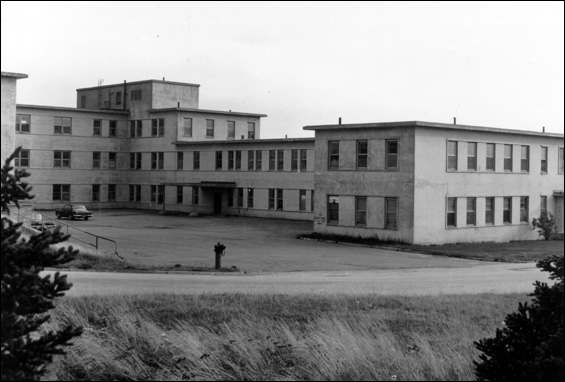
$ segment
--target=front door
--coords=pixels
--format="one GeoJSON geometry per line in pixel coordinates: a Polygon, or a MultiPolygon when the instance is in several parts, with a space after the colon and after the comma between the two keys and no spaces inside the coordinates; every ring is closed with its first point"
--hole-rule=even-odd
{"type": "Polygon", "coordinates": [[[222,193],[215,193],[214,196],[214,214],[216,214],[218,215],[222,213],[222,193]]]}

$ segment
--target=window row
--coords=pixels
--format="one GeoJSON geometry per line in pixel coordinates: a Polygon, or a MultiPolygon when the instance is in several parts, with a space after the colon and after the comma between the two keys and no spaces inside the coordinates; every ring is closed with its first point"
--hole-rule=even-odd
{"type": "MultiPolygon", "coordinates": [[[[399,169],[399,161],[398,157],[399,151],[399,139],[390,139],[385,141],[385,146],[384,169],[395,171],[399,169]]],[[[355,143],[356,156],[355,161],[355,169],[365,170],[369,168],[370,155],[373,154],[369,149],[369,140],[357,140],[355,143]]],[[[343,167],[340,161],[340,141],[328,141],[328,170],[338,170],[343,167]]]]}
{"type": "MultiPolygon", "coordinates": [[[[72,117],[67,117],[55,116],[53,119],[53,133],[59,135],[72,135],[72,117]]],[[[23,133],[31,133],[31,114],[16,114],[16,132],[23,133]]],[[[93,136],[102,136],[102,119],[93,119],[92,132],[93,136]]],[[[109,120],[109,137],[117,137],[118,120],[109,120]]]]}
{"type": "MultiPolygon", "coordinates": [[[[107,101],[103,101],[105,105],[98,105],[101,107],[103,106],[104,109],[113,109],[115,105],[116,106],[121,106],[124,100],[122,96],[123,93],[120,91],[116,92],[110,92],[109,95],[109,100],[107,101]]],[[[80,108],[84,108],[83,109],[87,107],[87,96],[85,95],[81,95],[80,102],[80,108]]],[[[140,89],[139,92],[141,92],[140,89]]]]}
{"type": "MultiPolygon", "coordinates": [[[[498,225],[501,223],[505,225],[525,223],[529,223],[530,215],[530,197],[526,196],[514,197],[510,196],[508,197],[486,197],[482,198],[472,197],[461,198],[453,197],[447,197],[446,216],[446,226],[449,228],[461,227],[488,226],[498,225]],[[460,219],[458,214],[464,214],[464,218],[460,219]],[[479,214],[483,214],[480,220],[479,214]]],[[[547,209],[547,196],[540,196],[540,212],[547,209]]]]}
{"type": "MultiPolygon", "coordinates": [[[[484,157],[484,170],[493,172],[497,171],[512,172],[522,172],[526,173],[530,172],[531,163],[531,154],[529,145],[521,145],[486,143],[483,153],[484,157]],[[519,146],[519,154],[520,158],[519,171],[514,165],[515,146],[519,146]],[[497,165],[497,146],[503,146],[498,152],[503,158],[497,165]],[[496,167],[501,165],[501,169],[496,167]]],[[[483,170],[478,168],[478,142],[447,141],[447,171],[474,171],[483,170]],[[461,162],[460,155],[466,155],[461,162]],[[465,151],[465,154],[460,154],[460,151],[465,151]]],[[[539,169],[542,174],[548,174],[549,146],[540,146],[540,156],[539,169]]],[[[558,147],[558,173],[563,174],[564,170],[563,147],[558,147]]]]}
{"type": "MultiPolygon", "coordinates": [[[[399,197],[383,197],[384,201],[382,213],[382,228],[390,230],[398,230],[399,197]]],[[[327,225],[347,225],[346,221],[347,217],[340,217],[340,212],[346,211],[349,212],[349,208],[340,208],[341,200],[347,197],[333,195],[327,195],[327,225]]],[[[365,227],[373,225],[368,223],[368,219],[377,217],[368,216],[368,202],[369,198],[365,196],[354,196],[354,225],[357,227],[365,227]]],[[[375,212],[375,209],[370,210],[375,212]]]]}

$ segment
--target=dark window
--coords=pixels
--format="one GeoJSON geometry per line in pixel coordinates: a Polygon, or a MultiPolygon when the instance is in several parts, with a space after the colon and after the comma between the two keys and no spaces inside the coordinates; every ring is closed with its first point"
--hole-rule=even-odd
{"type": "Polygon", "coordinates": [[[456,227],[457,225],[457,198],[448,198],[447,201],[447,226],[450,227],[456,227]]]}
{"type": "Polygon", "coordinates": [[[366,169],[368,165],[368,141],[357,141],[356,150],[357,150],[356,155],[357,153],[357,163],[356,167],[359,169],[366,169]]]}
{"type": "Polygon", "coordinates": [[[268,196],[268,208],[271,209],[275,209],[275,190],[273,189],[269,189],[268,196]]]}
{"type": "Polygon", "coordinates": [[[234,194],[235,190],[233,189],[228,189],[228,193],[227,206],[229,207],[233,207],[234,203],[234,194]]]}
{"type": "Polygon", "coordinates": [[[183,131],[183,135],[186,137],[192,137],[193,133],[192,122],[192,118],[184,118],[183,131]]]}
{"type": "Polygon", "coordinates": [[[243,188],[238,188],[237,191],[237,206],[241,208],[242,206],[243,208],[243,196],[244,198],[243,188]]]}
{"type": "Polygon", "coordinates": [[[447,167],[448,171],[457,171],[458,153],[458,149],[457,142],[455,141],[448,141],[447,154],[447,167]]]}
{"type": "Polygon", "coordinates": [[[114,184],[109,184],[108,187],[108,201],[115,201],[116,199],[116,185],[114,184]]]}
{"type": "Polygon", "coordinates": [[[385,198],[385,219],[386,217],[385,225],[385,229],[389,229],[396,230],[398,226],[398,198],[385,198]]]}
{"type": "Polygon", "coordinates": [[[495,153],[495,144],[489,143],[487,143],[486,148],[486,170],[489,171],[495,171],[495,166],[496,160],[495,153]]]}
{"type": "Polygon", "coordinates": [[[291,151],[291,171],[295,171],[298,170],[298,150],[294,149],[292,150],[291,151]]]}
{"type": "Polygon", "coordinates": [[[142,98],[142,91],[140,90],[132,90],[130,93],[130,98],[132,101],[141,100],[142,98]]]}
{"type": "Polygon", "coordinates": [[[253,208],[254,206],[254,190],[251,188],[249,188],[248,191],[248,195],[247,208],[253,208]]]}
{"type": "Polygon", "coordinates": [[[66,184],[54,184],[53,187],[53,201],[70,201],[70,185],[66,184]]]}
{"type": "Polygon", "coordinates": [[[399,144],[398,140],[387,140],[386,143],[386,168],[389,169],[398,169],[398,150],[399,144]]]}
{"type": "Polygon", "coordinates": [[[529,197],[521,197],[520,200],[520,221],[522,222],[526,222],[527,224],[529,217],[529,197]]]}
{"type": "Polygon", "coordinates": [[[255,123],[251,122],[248,122],[248,139],[255,139],[255,123]]]}
{"type": "Polygon", "coordinates": [[[116,137],[117,135],[117,121],[113,120],[109,121],[109,136],[112,137],[116,137]]]}
{"type": "Polygon", "coordinates": [[[277,150],[277,170],[279,171],[283,171],[284,169],[284,151],[282,150],[277,150]]]}
{"type": "Polygon", "coordinates": [[[142,120],[131,120],[130,123],[130,136],[133,137],[141,137],[142,135],[142,120]]]}
{"type": "Polygon", "coordinates": [[[328,196],[328,224],[338,224],[339,222],[339,196],[328,196]]]}
{"type": "Polygon", "coordinates": [[[512,222],[512,197],[505,197],[503,201],[503,223],[507,224],[511,224],[512,222]]]}
{"type": "Polygon", "coordinates": [[[524,172],[529,172],[529,146],[521,146],[521,171],[524,172]]]}
{"type": "Polygon", "coordinates": [[[100,185],[92,185],[92,201],[100,201],[100,185]]]}
{"type": "Polygon", "coordinates": [[[117,162],[116,157],[117,159],[117,155],[115,152],[111,152],[109,153],[109,157],[108,168],[111,169],[115,169],[116,167],[117,162]]]}
{"type": "Polygon", "coordinates": [[[255,170],[257,171],[261,171],[262,169],[262,151],[260,150],[256,150],[256,156],[255,154],[256,159],[256,163],[255,170]]]}
{"type": "Polygon", "coordinates": [[[541,172],[543,173],[547,173],[548,167],[547,169],[548,161],[548,147],[541,146],[541,172]]]}
{"type": "Polygon", "coordinates": [[[356,197],[355,202],[355,224],[358,226],[366,226],[367,208],[367,198],[365,197],[356,197]]]}
{"type": "Polygon", "coordinates": [[[152,119],[152,128],[151,133],[152,131],[152,136],[164,136],[164,118],[160,118],[156,119],[152,119]]]}
{"type": "Polygon", "coordinates": [[[329,169],[339,169],[339,141],[332,141],[328,142],[328,155],[329,153],[328,163],[329,169]]]}
{"type": "Polygon", "coordinates": [[[488,225],[492,225],[494,224],[495,214],[495,198],[493,197],[487,197],[485,200],[485,223],[488,225]]]}
{"type": "Polygon", "coordinates": [[[30,132],[31,120],[31,115],[23,114],[16,114],[16,131],[22,133],[28,133],[30,132]]]}
{"type": "Polygon", "coordinates": [[[164,159],[164,153],[162,152],[152,152],[151,155],[151,169],[163,169],[164,167],[164,163],[163,165],[164,159]]]}
{"type": "Polygon", "coordinates": [[[136,188],[135,190],[135,185],[129,185],[129,201],[131,202],[135,202],[135,194],[136,188]]]}
{"type": "Polygon", "coordinates": [[[69,151],[55,151],[54,154],[54,167],[71,167],[71,152],[69,151]]]}
{"type": "Polygon", "coordinates": [[[228,151],[228,170],[232,170],[234,169],[235,159],[235,152],[233,151],[228,151]]]}
{"type": "Polygon", "coordinates": [[[141,185],[137,185],[135,186],[136,188],[136,197],[135,201],[138,202],[142,201],[141,200],[141,185]]]}
{"type": "Polygon", "coordinates": [[[477,169],[477,143],[473,142],[468,142],[467,145],[467,170],[470,171],[476,171],[477,169]]]}
{"type": "Polygon", "coordinates": [[[116,105],[121,105],[122,103],[122,92],[116,92],[116,105]]]}
{"type": "Polygon", "coordinates": [[[237,170],[241,170],[242,154],[240,150],[236,150],[238,151],[235,151],[235,169],[237,170]]]}
{"type": "Polygon", "coordinates": [[[184,166],[184,152],[177,152],[177,170],[183,170],[184,166]]]}
{"type": "Polygon", "coordinates": [[[93,168],[101,168],[101,153],[99,152],[93,152],[93,168]]]}
{"type": "Polygon", "coordinates": [[[194,151],[193,154],[193,170],[199,170],[200,168],[200,152],[198,151],[194,151]]]}
{"type": "Polygon", "coordinates": [[[216,151],[216,170],[220,170],[222,169],[223,153],[222,151],[216,151]]]}
{"type": "Polygon", "coordinates": [[[248,171],[253,171],[254,169],[255,160],[254,157],[254,152],[253,150],[249,150],[248,153],[248,171]]]}
{"type": "Polygon", "coordinates": [[[193,205],[198,205],[199,203],[199,187],[193,187],[193,205]]]}
{"type": "Polygon", "coordinates": [[[206,137],[210,137],[213,138],[214,136],[214,120],[207,119],[206,122],[206,137]]]}
{"type": "Polygon", "coordinates": [[[93,135],[96,136],[100,136],[101,134],[101,120],[95,119],[97,120],[93,120],[93,135]]]}
{"type": "Polygon", "coordinates": [[[152,185],[151,188],[151,202],[154,203],[161,204],[163,203],[164,195],[164,185],[152,185]]]}
{"type": "Polygon", "coordinates": [[[300,170],[302,171],[306,171],[307,169],[307,150],[305,149],[301,149],[300,152],[300,170]]]}
{"type": "Polygon", "coordinates": [[[29,167],[30,165],[30,150],[25,149],[21,149],[15,158],[15,167],[29,167]]]}
{"type": "Polygon", "coordinates": [[[72,119],[68,117],[56,117],[58,116],[54,117],[54,133],[57,134],[70,134],[72,133],[71,129],[72,125],[72,119]]]}
{"type": "Polygon", "coordinates": [[[467,209],[466,224],[469,225],[476,225],[476,198],[467,198],[467,209]]]}
{"type": "Polygon", "coordinates": [[[269,169],[270,171],[274,171],[276,168],[276,151],[274,150],[269,150],[269,169]]]}
{"type": "Polygon", "coordinates": [[[504,171],[507,172],[512,172],[513,170],[513,150],[512,145],[504,145],[504,171]]]}
{"type": "Polygon", "coordinates": [[[235,138],[235,121],[227,121],[228,126],[227,137],[228,138],[235,138]]]}
{"type": "Polygon", "coordinates": [[[283,210],[283,190],[281,189],[277,189],[277,210],[283,210]]]}
{"type": "Polygon", "coordinates": [[[302,211],[306,211],[306,190],[299,190],[299,210],[302,211]]]}

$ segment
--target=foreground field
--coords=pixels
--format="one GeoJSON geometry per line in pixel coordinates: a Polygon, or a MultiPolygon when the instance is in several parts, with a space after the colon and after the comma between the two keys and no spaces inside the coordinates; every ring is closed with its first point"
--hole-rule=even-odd
{"type": "Polygon", "coordinates": [[[501,326],[505,316],[516,309],[518,302],[529,300],[525,294],[438,296],[434,297],[336,296],[322,296],[248,295],[236,294],[185,296],[169,294],[128,296],[65,298],[59,301],[52,324],[68,322],[85,327],[85,332],[54,366],[52,377],[61,380],[357,380],[474,380],[473,362],[479,355],[472,342],[493,335],[496,328],[501,326]]]}

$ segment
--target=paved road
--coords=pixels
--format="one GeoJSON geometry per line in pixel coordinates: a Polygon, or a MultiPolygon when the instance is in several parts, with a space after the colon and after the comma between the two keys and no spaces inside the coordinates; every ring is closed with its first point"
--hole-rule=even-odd
{"type": "Polygon", "coordinates": [[[547,273],[539,271],[533,263],[511,264],[492,264],[459,268],[426,268],[355,271],[287,272],[276,273],[238,274],[178,274],[173,273],[165,274],[83,272],[66,272],[68,278],[75,286],[68,292],[68,296],[103,295],[139,293],[167,293],[190,294],[218,293],[325,294],[357,294],[374,293],[386,295],[430,295],[451,294],[531,292],[535,280],[548,282],[547,273]]]}

